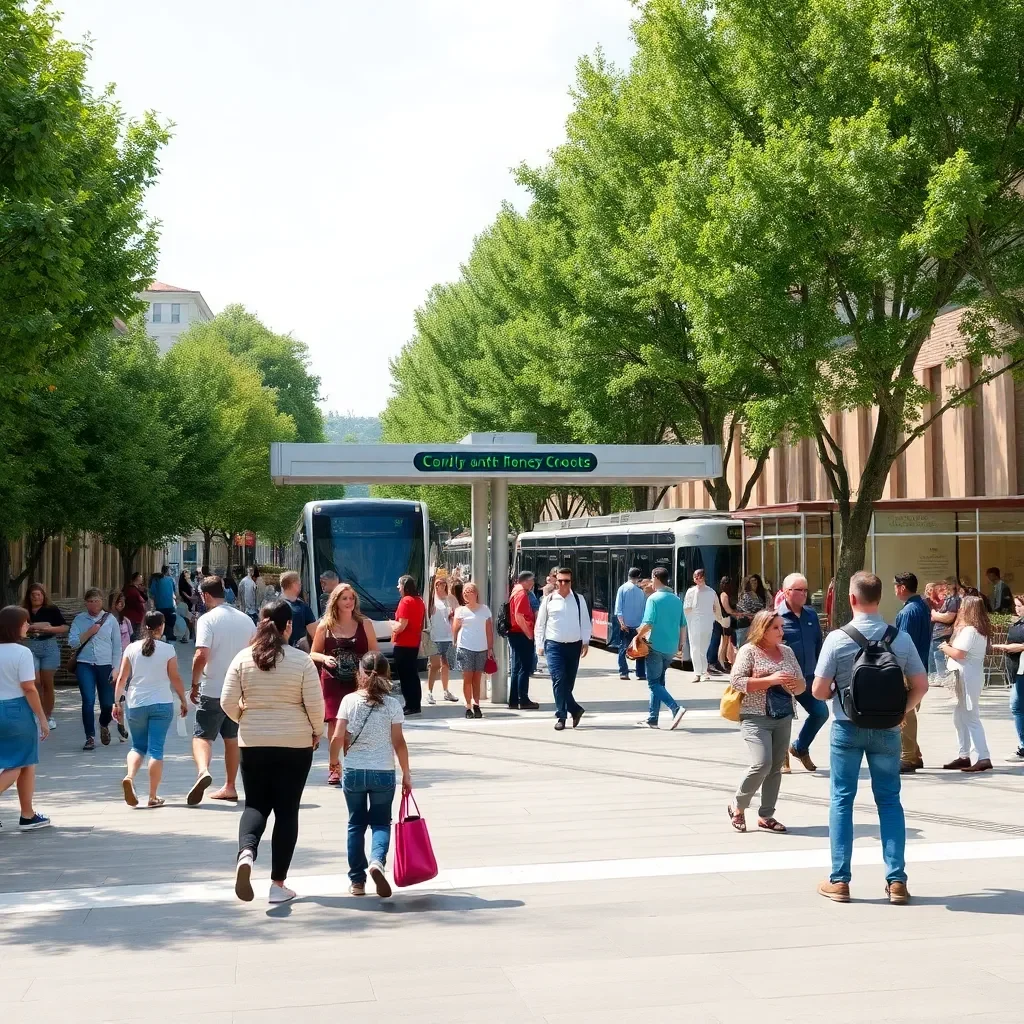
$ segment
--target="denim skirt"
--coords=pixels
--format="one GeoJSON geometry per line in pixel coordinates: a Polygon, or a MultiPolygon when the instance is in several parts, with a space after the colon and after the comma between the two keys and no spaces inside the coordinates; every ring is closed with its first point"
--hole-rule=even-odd
{"type": "Polygon", "coordinates": [[[39,733],[36,718],[26,698],[20,697],[0,702],[0,770],[20,768],[37,764],[39,760],[39,733]]]}
{"type": "Polygon", "coordinates": [[[61,659],[59,646],[56,637],[51,636],[26,640],[26,645],[32,653],[37,670],[52,671],[59,670],[61,659]]]}

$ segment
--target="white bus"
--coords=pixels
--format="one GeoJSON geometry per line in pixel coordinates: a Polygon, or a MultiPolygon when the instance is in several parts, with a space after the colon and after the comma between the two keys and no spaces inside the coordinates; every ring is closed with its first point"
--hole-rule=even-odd
{"type": "Polygon", "coordinates": [[[611,633],[610,627],[616,590],[626,580],[629,569],[636,566],[647,579],[658,565],[668,569],[672,586],[681,594],[692,584],[693,570],[704,568],[708,584],[716,589],[722,576],[739,585],[743,560],[743,525],[725,513],[694,512],[677,509],[654,510],[538,523],[532,531],[517,536],[514,564],[515,571],[530,570],[542,581],[552,567],[565,566],[573,571],[575,589],[585,596],[592,610],[594,638],[608,643],[611,633]]]}

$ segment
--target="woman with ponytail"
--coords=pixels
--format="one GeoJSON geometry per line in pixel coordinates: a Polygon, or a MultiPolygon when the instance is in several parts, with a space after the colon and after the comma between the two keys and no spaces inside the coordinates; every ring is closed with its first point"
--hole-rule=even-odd
{"type": "Polygon", "coordinates": [[[150,611],[144,616],[141,639],[131,642],[124,652],[115,689],[113,715],[121,728],[126,717],[133,745],[127,756],[127,773],[122,782],[124,798],[128,806],[137,807],[139,802],[133,782],[147,753],[150,759],[148,771],[149,791],[147,808],[162,807],[165,801],[157,795],[162,773],[165,739],[174,714],[174,696],[177,695],[178,713],[182,718],[187,715],[185,692],[178,668],[175,648],[170,644],[157,642],[164,635],[165,617],[160,611],[150,611]],[[128,686],[125,704],[120,703],[128,686]]]}
{"type": "Polygon", "coordinates": [[[343,748],[345,757],[342,784],[349,812],[348,837],[348,858],[351,896],[364,896],[367,872],[373,880],[378,897],[390,897],[392,890],[384,871],[390,840],[391,811],[396,787],[395,756],[401,766],[403,793],[411,790],[408,750],[402,729],[404,715],[401,703],[391,696],[391,681],[388,661],[380,652],[370,651],[360,660],[357,691],[343,698],[331,744],[331,759],[335,761],[343,748]],[[367,864],[365,837],[367,827],[371,828],[371,859],[367,864]]]}
{"type": "Polygon", "coordinates": [[[297,841],[300,801],[315,751],[324,729],[324,702],[317,670],[308,654],[289,644],[292,628],[292,609],[286,600],[275,600],[262,607],[253,644],[237,653],[226,673],[220,700],[224,713],[239,725],[238,737],[245,804],[239,827],[239,851],[236,863],[235,894],[246,903],[254,898],[250,875],[270,813],[274,814],[269,903],[285,903],[297,894],[284,885],[297,841]]]}

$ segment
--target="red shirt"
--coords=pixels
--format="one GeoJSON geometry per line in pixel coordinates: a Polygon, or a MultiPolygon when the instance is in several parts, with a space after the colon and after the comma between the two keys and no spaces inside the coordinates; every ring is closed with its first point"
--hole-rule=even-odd
{"type": "Polygon", "coordinates": [[[523,617],[529,626],[525,634],[532,639],[534,635],[535,617],[528,595],[521,585],[517,584],[513,589],[509,600],[510,632],[524,633],[518,624],[517,615],[523,617]]]}
{"type": "Polygon", "coordinates": [[[129,585],[124,588],[123,593],[125,601],[124,616],[135,626],[141,625],[144,619],[146,611],[146,601],[141,591],[133,585],[129,585]]]}
{"type": "Polygon", "coordinates": [[[417,597],[403,596],[400,601],[396,613],[396,620],[407,619],[407,627],[397,635],[394,642],[395,646],[419,648],[425,615],[425,607],[421,599],[417,597]]]}

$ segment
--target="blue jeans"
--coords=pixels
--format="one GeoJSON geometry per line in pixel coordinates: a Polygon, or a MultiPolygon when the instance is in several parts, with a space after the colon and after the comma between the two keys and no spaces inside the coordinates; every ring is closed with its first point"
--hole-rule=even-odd
{"type": "Polygon", "coordinates": [[[582,713],[584,709],[574,699],[573,692],[583,644],[579,641],[567,643],[544,640],[544,652],[552,682],[555,705],[555,717],[563,721],[571,714],[582,713]]]}
{"type": "Polygon", "coordinates": [[[649,703],[648,724],[657,725],[662,704],[667,705],[674,715],[679,706],[665,686],[664,681],[667,669],[673,660],[674,654],[666,654],[656,651],[652,648],[646,660],[648,672],[647,678],[650,694],[649,703]]]}
{"type": "Polygon", "coordinates": [[[829,824],[832,865],[830,882],[849,882],[851,878],[851,860],[853,849],[853,808],[858,786],[862,757],[866,754],[873,795],[877,807],[887,882],[906,881],[905,860],[906,837],[904,812],[900,800],[901,778],[899,771],[901,746],[899,729],[875,730],[859,728],[847,721],[834,720],[832,725],[830,751],[831,798],[829,824]]]}
{"type": "Polygon", "coordinates": [[[349,812],[347,847],[350,881],[359,884],[365,883],[368,864],[365,848],[365,834],[368,826],[371,830],[371,860],[384,865],[390,845],[391,823],[391,810],[396,787],[396,774],[394,770],[351,769],[346,767],[343,771],[342,786],[349,812]]]}
{"type": "Polygon", "coordinates": [[[114,690],[114,683],[111,677],[111,665],[96,665],[77,662],[75,672],[82,700],[82,720],[86,738],[95,738],[95,703],[98,692],[100,707],[99,725],[103,728],[108,727],[112,719],[112,713],[114,690]]]}
{"type": "Polygon", "coordinates": [[[531,638],[520,632],[510,632],[508,636],[511,658],[509,705],[526,703],[530,701],[528,690],[531,671],[535,654],[534,642],[531,638]]]}
{"type": "Polygon", "coordinates": [[[814,697],[811,691],[811,681],[807,680],[806,690],[795,698],[807,713],[807,717],[792,747],[801,754],[807,753],[813,740],[828,719],[827,703],[814,697]]]}
{"type": "MultiPolygon", "coordinates": [[[[619,632],[618,663],[619,675],[628,677],[629,673],[628,661],[626,657],[626,651],[637,633],[637,629],[630,627],[624,628],[620,627],[619,632]]],[[[646,660],[639,657],[636,661],[636,678],[642,680],[646,678],[646,660]]]]}
{"type": "Polygon", "coordinates": [[[1012,685],[1010,701],[1010,711],[1015,723],[1018,739],[1018,748],[1024,750],[1024,677],[1016,676],[1012,685]]]}
{"type": "Polygon", "coordinates": [[[173,718],[174,708],[173,703],[159,703],[127,709],[127,722],[131,735],[132,749],[142,756],[149,755],[150,759],[159,761],[163,759],[166,736],[173,718]]]}
{"type": "Polygon", "coordinates": [[[939,645],[947,641],[949,637],[939,637],[932,639],[930,643],[927,670],[930,675],[944,676],[946,673],[946,656],[937,650],[939,645]]]}
{"type": "Polygon", "coordinates": [[[715,620],[712,630],[712,636],[706,654],[707,661],[709,665],[716,665],[719,661],[719,650],[722,634],[722,626],[715,620]]]}

